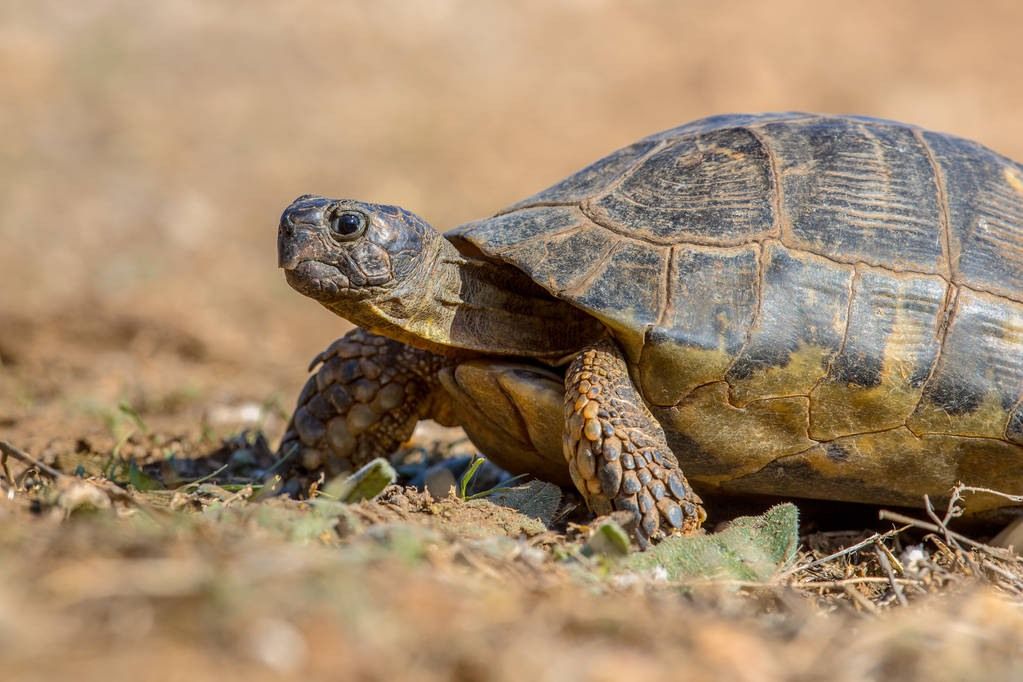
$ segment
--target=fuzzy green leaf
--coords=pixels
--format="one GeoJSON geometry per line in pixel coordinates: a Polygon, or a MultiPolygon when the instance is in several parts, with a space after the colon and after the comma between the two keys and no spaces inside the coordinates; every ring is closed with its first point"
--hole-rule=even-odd
{"type": "Polygon", "coordinates": [[[647,551],[630,555],[622,564],[632,570],[649,570],[661,566],[672,580],[703,579],[751,581],[766,581],[794,559],[798,544],[798,509],[789,503],[773,507],[761,516],[736,518],[726,529],[711,535],[668,538],[647,551]]]}
{"type": "Polygon", "coordinates": [[[397,481],[397,473],[391,464],[382,458],[376,458],[345,478],[334,479],[327,485],[324,492],[330,497],[345,503],[351,503],[375,498],[385,489],[397,481]]]}

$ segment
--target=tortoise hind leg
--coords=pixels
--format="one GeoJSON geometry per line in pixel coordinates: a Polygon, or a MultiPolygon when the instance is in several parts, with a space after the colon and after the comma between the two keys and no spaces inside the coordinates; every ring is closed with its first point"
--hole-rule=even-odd
{"type": "Polygon", "coordinates": [[[650,412],[631,380],[624,358],[613,341],[603,340],[586,349],[573,361],[566,375],[564,452],[574,482],[594,513],[603,514],[616,510],[628,510],[639,516],[636,538],[641,547],[671,534],[692,532],[699,528],[706,516],[699,497],[690,488],[675,456],[667,445],[663,430],[650,412]]]}
{"type": "Polygon", "coordinates": [[[444,422],[443,405],[435,399],[440,388],[436,378],[437,372],[452,362],[445,358],[360,329],[355,329],[336,341],[313,360],[311,368],[319,366],[304,386],[278,451],[279,457],[295,457],[293,466],[311,471],[324,468],[330,476],[356,468],[376,457],[390,455],[409,437],[420,419],[431,417],[444,422]]]}

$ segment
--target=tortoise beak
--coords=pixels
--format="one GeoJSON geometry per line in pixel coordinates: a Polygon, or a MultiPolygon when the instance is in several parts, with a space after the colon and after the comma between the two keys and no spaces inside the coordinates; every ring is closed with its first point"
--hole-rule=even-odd
{"type": "Polygon", "coordinates": [[[282,253],[278,253],[278,267],[287,271],[293,270],[296,268],[300,261],[297,254],[290,254],[286,256],[282,253]]]}

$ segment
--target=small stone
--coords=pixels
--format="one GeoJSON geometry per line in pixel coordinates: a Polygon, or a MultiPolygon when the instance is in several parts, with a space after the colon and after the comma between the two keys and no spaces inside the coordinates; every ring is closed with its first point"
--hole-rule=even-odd
{"type": "Polygon", "coordinates": [[[83,512],[87,513],[107,509],[112,506],[110,496],[104,491],[92,484],[76,478],[66,482],[57,496],[57,503],[67,515],[83,512]]]}
{"type": "MultiPolygon", "coordinates": [[[[240,640],[249,654],[257,661],[276,674],[272,677],[293,678],[308,664],[310,646],[305,637],[299,629],[284,619],[272,617],[262,617],[245,626],[245,640],[240,640]]],[[[147,632],[151,624],[147,621],[133,616],[130,623],[145,623],[143,632],[147,632]]],[[[132,635],[139,636],[132,625],[125,629],[132,635]]]]}
{"type": "Polygon", "coordinates": [[[457,486],[457,482],[453,472],[448,468],[442,465],[434,465],[427,470],[424,475],[424,487],[434,499],[443,499],[448,497],[457,486]]]}

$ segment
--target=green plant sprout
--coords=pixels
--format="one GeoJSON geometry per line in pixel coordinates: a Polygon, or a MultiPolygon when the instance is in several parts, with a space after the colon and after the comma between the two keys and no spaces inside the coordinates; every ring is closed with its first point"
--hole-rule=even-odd
{"type": "Polygon", "coordinates": [[[479,455],[475,455],[460,480],[459,485],[459,498],[466,501],[485,498],[492,495],[497,492],[511,488],[517,482],[525,478],[527,474],[520,474],[510,478],[489,489],[469,495],[468,489],[479,470],[486,461],[486,458],[479,455]]]}

